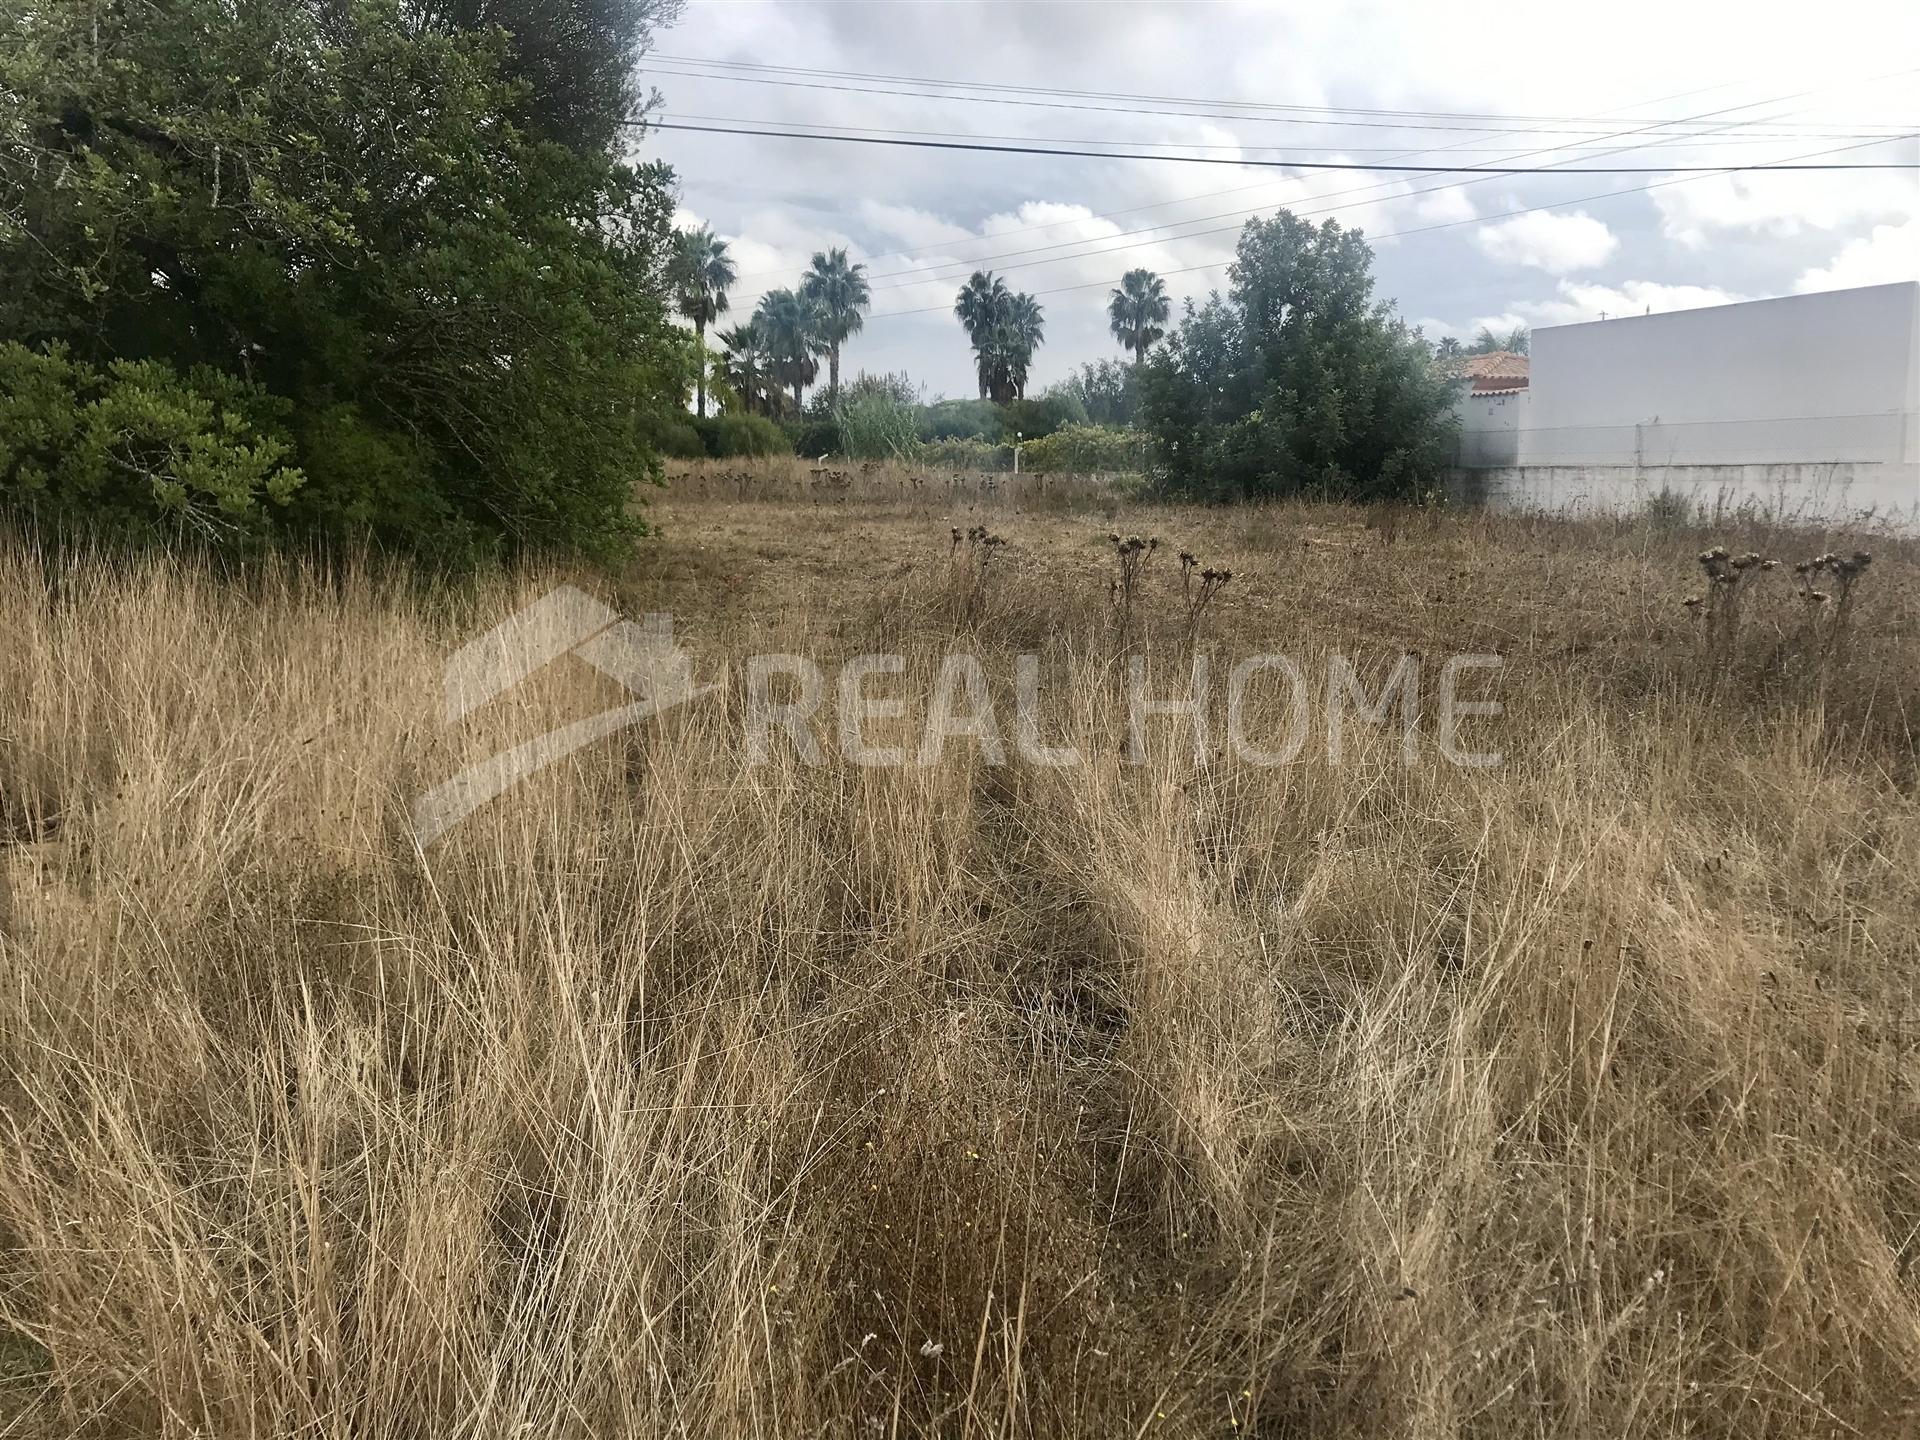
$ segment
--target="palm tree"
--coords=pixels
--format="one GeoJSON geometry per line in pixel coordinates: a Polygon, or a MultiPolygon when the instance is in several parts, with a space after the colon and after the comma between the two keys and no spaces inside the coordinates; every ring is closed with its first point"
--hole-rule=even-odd
{"type": "Polygon", "coordinates": [[[1024,292],[1014,296],[1006,318],[1002,323],[1007,351],[1005,383],[1012,393],[1011,398],[1022,398],[1026,387],[1030,362],[1043,337],[1044,325],[1042,308],[1033,296],[1024,292]]]}
{"type": "Polygon", "coordinates": [[[763,328],[773,376],[781,383],[791,387],[796,411],[801,407],[804,386],[814,382],[819,368],[814,356],[825,347],[820,332],[818,315],[812,303],[793,288],[768,291],[762,298],[754,319],[763,328]]]}
{"type": "Polygon", "coordinates": [[[1435,345],[1434,358],[1440,361],[1449,361],[1457,359],[1466,352],[1459,338],[1452,336],[1445,336],[1435,345]]]}
{"type": "Polygon", "coordinates": [[[739,395],[749,415],[761,406],[770,417],[774,411],[773,399],[768,390],[772,366],[765,330],[756,316],[721,333],[719,337],[727,353],[720,365],[723,378],[739,395]]]}
{"type": "Polygon", "coordinates": [[[697,230],[677,232],[674,251],[669,263],[669,277],[679,312],[693,323],[698,346],[697,413],[705,417],[707,353],[704,334],[708,324],[728,310],[728,292],[737,279],[737,269],[727,252],[727,243],[704,226],[697,230]]]}
{"type": "Polygon", "coordinates": [[[1170,314],[1170,306],[1163,280],[1145,267],[1128,271],[1120,285],[1111,291],[1108,309],[1111,333],[1122,345],[1133,351],[1136,365],[1144,362],[1147,349],[1165,336],[1164,325],[1170,314]]]}
{"type": "Polygon", "coordinates": [[[1032,354],[1043,338],[1044,324],[1042,310],[1031,294],[1013,292],[991,272],[979,271],[971,276],[956,298],[955,313],[968,332],[975,354],[980,397],[1002,405],[1024,394],[1032,354]]]}
{"type": "Polygon", "coordinates": [[[1482,326],[1472,345],[1466,353],[1476,355],[1505,351],[1522,355],[1527,354],[1530,341],[1530,332],[1526,326],[1520,325],[1503,336],[1497,335],[1487,326],[1482,326]]]}
{"type": "Polygon", "coordinates": [[[834,248],[822,253],[816,251],[801,286],[801,294],[816,307],[820,339],[825,343],[829,364],[829,401],[838,401],[841,344],[864,327],[862,312],[871,302],[864,264],[850,263],[845,249],[834,248]]]}
{"type": "Polygon", "coordinates": [[[956,297],[955,314],[967,332],[975,352],[980,399],[989,398],[990,370],[983,351],[983,344],[1012,297],[1004,282],[988,271],[975,271],[956,297]]]}

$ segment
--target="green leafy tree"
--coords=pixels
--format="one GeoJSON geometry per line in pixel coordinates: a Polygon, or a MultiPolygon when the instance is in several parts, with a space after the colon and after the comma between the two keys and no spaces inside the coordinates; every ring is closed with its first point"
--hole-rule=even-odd
{"type": "Polygon", "coordinates": [[[704,226],[697,230],[677,232],[669,272],[677,308],[694,326],[699,364],[696,382],[697,414],[703,419],[706,414],[706,379],[708,355],[705,338],[707,326],[729,309],[729,291],[737,280],[737,268],[728,254],[728,243],[704,226]]]}
{"type": "Polygon", "coordinates": [[[1136,364],[1144,363],[1148,348],[1163,338],[1166,332],[1164,327],[1170,316],[1170,305],[1163,280],[1149,269],[1137,268],[1126,273],[1120,285],[1111,291],[1108,308],[1110,329],[1116,340],[1133,352],[1136,364]]]}
{"type": "Polygon", "coordinates": [[[915,383],[905,371],[879,374],[860,373],[847,385],[845,395],[848,402],[872,394],[884,395],[901,405],[916,409],[921,405],[922,387],[915,383]]]}
{"type": "MultiPolygon", "coordinates": [[[[71,360],[77,377],[115,376],[114,361],[149,364],[132,383],[225,434],[232,404],[196,411],[156,379],[162,369],[189,393],[214,395],[213,374],[284,404],[247,406],[259,438],[281,446],[304,480],[269,510],[279,530],[373,535],[389,543],[467,550],[504,544],[605,548],[635,529],[633,483],[659,475],[647,438],[654,416],[685,402],[692,348],[667,320],[664,266],[669,246],[670,174],[531,135],[514,116],[524,98],[504,35],[424,25],[382,4],[231,5],[222,0],[181,0],[157,10],[59,0],[0,0],[0,273],[0,339],[71,360]]],[[[83,407],[108,398],[89,378],[73,381],[83,407]]],[[[0,496],[8,504],[23,495],[15,475],[0,496]]]]}
{"type": "Polygon", "coordinates": [[[817,355],[824,349],[817,308],[803,295],[794,289],[779,289],[766,292],[754,315],[765,336],[773,374],[779,383],[791,390],[794,410],[798,413],[803,407],[803,387],[814,382],[818,373],[817,355]]]}
{"type": "Polygon", "coordinates": [[[863,328],[863,312],[870,304],[870,291],[864,265],[850,262],[846,250],[838,248],[815,254],[801,284],[801,294],[815,310],[819,340],[824,344],[829,363],[828,404],[838,404],[841,348],[844,341],[863,328]]]}
{"type": "Polygon", "coordinates": [[[1084,363],[1064,380],[1049,388],[1043,397],[1058,394],[1071,398],[1085,415],[1087,423],[1113,427],[1131,426],[1135,420],[1137,404],[1137,370],[1135,366],[1111,360],[1084,363]]]}
{"type": "Polygon", "coordinates": [[[1178,492],[1209,498],[1257,498],[1306,493],[1364,499],[1416,496],[1436,484],[1448,458],[1453,431],[1449,388],[1433,367],[1424,341],[1372,294],[1371,253],[1361,234],[1329,220],[1318,226],[1284,212],[1245,226],[1230,273],[1230,294],[1187,306],[1181,325],[1143,370],[1142,407],[1169,487],[1178,492]]]}
{"type": "MultiPolygon", "coordinates": [[[[498,29],[509,38],[503,73],[518,86],[510,113],[530,133],[583,152],[606,153],[615,147],[626,123],[641,113],[645,99],[637,83],[638,63],[656,33],[681,17],[683,0],[403,0],[403,20],[418,33],[486,34],[498,29]]],[[[350,13],[353,5],[326,0],[321,12],[350,13]]],[[[351,40],[355,23],[345,20],[340,29],[351,40]]]]}

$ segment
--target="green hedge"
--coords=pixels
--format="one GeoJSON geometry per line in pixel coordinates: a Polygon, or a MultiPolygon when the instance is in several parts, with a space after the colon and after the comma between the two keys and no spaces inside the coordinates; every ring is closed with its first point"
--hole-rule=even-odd
{"type": "Polygon", "coordinates": [[[710,458],[762,457],[792,454],[794,449],[787,435],[778,424],[763,417],[743,414],[725,414],[695,420],[690,423],[703,445],[703,452],[710,458]]]}
{"type": "Polygon", "coordinates": [[[1013,450],[1011,446],[991,444],[977,439],[956,438],[922,443],[918,457],[919,463],[929,466],[986,471],[1011,471],[1013,463],[1013,450]]]}
{"type": "Polygon", "coordinates": [[[708,453],[703,436],[695,426],[693,417],[677,413],[672,415],[651,417],[644,422],[644,437],[647,443],[662,455],[673,459],[698,459],[707,457],[708,453]]]}
{"type": "Polygon", "coordinates": [[[1150,439],[1144,432],[1089,425],[1071,425],[1045,437],[1025,443],[1021,449],[1021,468],[1028,471],[1057,473],[1136,472],[1147,469],[1150,439]]]}

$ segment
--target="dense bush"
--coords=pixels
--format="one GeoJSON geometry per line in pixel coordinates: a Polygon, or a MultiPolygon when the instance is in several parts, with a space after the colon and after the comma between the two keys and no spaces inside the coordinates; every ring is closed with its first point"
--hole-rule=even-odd
{"type": "Polygon", "coordinates": [[[780,426],[764,417],[734,413],[693,419],[691,426],[702,446],[701,453],[711,458],[766,457],[793,453],[792,443],[780,426]]]}
{"type": "MultiPolygon", "coordinates": [[[[530,72],[506,31],[464,28],[389,4],[236,6],[213,0],[144,7],[0,0],[0,177],[13,223],[0,222],[0,337],[39,355],[37,417],[15,406],[8,445],[31,454],[35,426],[105,426],[117,410],[132,428],[87,460],[11,467],[0,508],[80,512],[110,480],[120,515],[248,516],[200,529],[217,540],[262,524],[278,534],[351,531],[399,545],[462,549],[548,544],[598,550],[641,528],[631,511],[635,483],[658,476],[651,437],[681,404],[691,372],[689,339],[667,322],[660,273],[672,204],[667,171],[626,167],[583,141],[589,116],[572,104],[549,116],[516,77],[530,72]],[[306,472],[306,482],[275,500],[273,470],[306,472]]],[[[531,68],[545,75],[565,58],[546,54],[531,68]]],[[[595,85],[567,92],[587,106],[595,85]]]]}
{"type": "Polygon", "coordinates": [[[1000,408],[986,399],[973,400],[942,400],[926,406],[919,417],[918,434],[923,441],[963,439],[997,442],[1000,438],[1002,418],[1000,408]]]}
{"type": "Polygon", "coordinates": [[[1029,441],[1049,436],[1069,425],[1084,425],[1088,423],[1088,415],[1083,405],[1070,393],[1051,393],[1039,397],[1016,399],[1002,408],[1001,439],[1010,440],[1017,436],[1029,441]]]}
{"type": "Polygon", "coordinates": [[[855,459],[910,460],[918,450],[915,408],[887,392],[875,390],[851,397],[844,401],[837,412],[842,454],[855,459]]]}
{"type": "Polygon", "coordinates": [[[1084,363],[1062,381],[1043,392],[1042,399],[1058,396],[1070,398],[1085,415],[1085,423],[1122,428],[1133,426],[1137,419],[1137,367],[1132,364],[1111,360],[1084,363]]]}
{"type": "Polygon", "coordinates": [[[1151,440],[1144,432],[1075,424],[1021,446],[1021,469],[1036,472],[1138,472],[1147,469],[1151,440]]]}
{"type": "Polygon", "coordinates": [[[919,452],[919,462],[926,466],[987,471],[1010,471],[1013,464],[1013,446],[998,445],[975,439],[957,438],[922,443],[919,452]]]}
{"type": "Polygon", "coordinates": [[[70,359],[61,346],[38,353],[12,342],[0,344],[0,491],[13,509],[60,531],[79,526],[125,536],[154,534],[225,539],[265,535],[306,481],[302,471],[286,462],[291,448],[281,429],[284,406],[255,388],[204,366],[183,376],[161,363],[116,361],[102,370],[70,359]]]}
{"type": "Polygon", "coordinates": [[[1140,384],[1144,426],[1153,433],[1166,489],[1206,498],[1258,498],[1302,494],[1358,499],[1408,497],[1433,490],[1450,458],[1453,436],[1449,388],[1433,371],[1424,342],[1372,294],[1371,253],[1360,233],[1329,220],[1317,227],[1283,211],[1272,220],[1249,222],[1242,233],[1226,299],[1216,293],[1201,307],[1188,303],[1183,323],[1145,368],[1140,384]]]}
{"type": "Polygon", "coordinates": [[[790,418],[782,422],[781,427],[788,439],[793,453],[813,460],[839,454],[842,450],[840,427],[836,416],[829,412],[795,419],[790,418]]]}
{"type": "Polygon", "coordinates": [[[840,397],[841,404],[849,403],[874,395],[884,396],[905,407],[917,410],[921,403],[921,389],[905,371],[874,374],[863,371],[843,387],[840,397]]]}
{"type": "Polygon", "coordinates": [[[648,444],[662,456],[677,459],[700,459],[709,456],[706,440],[691,414],[681,413],[650,417],[645,428],[645,437],[648,444]]]}
{"type": "Polygon", "coordinates": [[[946,400],[924,407],[919,416],[918,433],[922,440],[972,439],[994,443],[1011,442],[1017,434],[1029,440],[1045,437],[1067,425],[1088,423],[1087,412],[1075,394],[1050,392],[1042,397],[1014,400],[1002,406],[987,400],[946,400]]]}

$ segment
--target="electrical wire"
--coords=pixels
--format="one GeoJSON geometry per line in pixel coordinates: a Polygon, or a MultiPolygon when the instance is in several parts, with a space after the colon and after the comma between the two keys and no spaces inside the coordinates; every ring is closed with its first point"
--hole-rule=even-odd
{"type": "MultiPolygon", "coordinates": [[[[1691,124],[1767,105],[1776,105],[1820,93],[1822,86],[1811,90],[1724,107],[1683,117],[1676,121],[1653,121],[1627,129],[1614,132],[1596,143],[1601,144],[1642,134],[1674,124],[1691,124]]],[[[1111,219],[1121,215],[1135,214],[1200,200],[1273,188],[1278,182],[1265,182],[1258,184],[1205,192],[1175,200],[1140,206],[1123,208],[1116,211],[1090,215],[1086,219],[1111,219]]],[[[874,254],[867,259],[899,258],[949,248],[955,244],[967,244],[1061,228],[1056,224],[1024,227],[992,236],[969,237],[966,241],[940,242],[930,245],[874,254]]],[[[1180,225],[1205,223],[1212,220],[1257,214],[1264,206],[1239,211],[1221,212],[1213,215],[1166,222],[1123,234],[1145,234],[1157,229],[1170,229],[1180,225]]],[[[1727,131],[1765,124],[1795,113],[1789,111],[1748,121],[1724,122],[1699,132],[1695,138],[1711,138],[1723,135],[1727,131]]],[[[1316,198],[1324,200],[1391,190],[1398,181],[1387,181],[1331,192],[1316,198]]],[[[1467,139],[1440,146],[1400,151],[1398,158],[1416,158],[1420,156],[1453,153],[1472,144],[1467,139]]],[[[1726,84],[1665,96],[1623,107],[1631,110],[1727,88],[1726,84]]],[[[1570,141],[1507,155],[1506,159],[1517,160],[1579,148],[1570,141]]],[[[979,265],[999,259],[1000,255],[989,254],[968,260],[963,258],[942,262],[942,268],[979,265]]],[[[1920,72],[1910,70],[1891,72],[1850,83],[1856,88],[1920,72]]],[[[1637,146],[1621,146],[1608,153],[1625,153],[1632,149],[1652,148],[1655,143],[1664,144],[1669,142],[1659,141],[1637,146]]],[[[741,277],[748,280],[762,278],[783,272],[776,270],[768,270],[741,277]]],[[[871,278],[884,279],[907,275],[910,271],[904,271],[886,272],[871,278]]],[[[1066,245],[1093,243],[1082,239],[1040,249],[1061,248],[1066,245]]],[[[1456,182],[1460,188],[1487,182],[1478,179],[1456,182]]],[[[1427,169],[1424,173],[1431,174],[1446,173],[1438,169],[1427,169]]],[[[1015,256],[1035,251],[1001,252],[1015,256]]],[[[1433,193],[1428,191],[1411,192],[1417,194],[1433,193]]],[[[1121,238],[1114,236],[1093,239],[1121,238]]],[[[1672,173],[1664,168],[1660,173],[1672,173]]],[[[1168,239],[1185,238],[1175,236],[1168,239]]]]}
{"type": "MultiPolygon", "coordinates": [[[[1517,209],[1486,216],[1437,223],[1368,237],[1375,240],[1402,237],[1470,225],[1481,224],[1559,208],[1564,205],[1589,203],[1697,181],[1709,177],[1698,174],[1682,174],[1670,179],[1517,209]]],[[[923,314],[950,313],[951,306],[943,304],[906,310],[881,312],[866,316],[867,322],[923,314]]],[[[1120,283],[1121,276],[1110,279],[1054,287],[1032,292],[1035,297],[1106,287],[1120,283]]],[[[1228,261],[1220,260],[1156,272],[1163,277],[1220,268],[1228,261]]],[[[1884,142],[1875,140],[1810,153],[1797,158],[1806,159],[1853,150],[1884,142]]],[[[1887,138],[1900,139],[1920,139],[1920,131],[1910,135],[1887,138]]]]}
{"type": "MultiPolygon", "coordinates": [[[[967,131],[946,131],[832,124],[754,117],[717,116],[662,109],[659,117],[718,124],[748,126],[775,124],[812,130],[827,130],[937,138],[1040,143],[1079,146],[1135,144],[1203,150],[1283,150],[1294,146],[1223,143],[1136,141],[1070,137],[996,134],[967,131]]],[[[1766,134],[1730,135],[1703,130],[1695,134],[1658,139],[1633,148],[1754,146],[1778,144],[1780,137],[1766,134]]],[[[1396,156],[1429,152],[1407,150],[1406,145],[1352,146],[1341,144],[1314,147],[1343,154],[1386,154],[1396,156]]],[[[1511,144],[1443,147],[1451,153],[1506,153],[1511,144]]],[[[1553,149],[1604,151],[1608,137],[1598,136],[1591,141],[1552,147],[1553,149]]]]}
{"type": "MultiPolygon", "coordinates": [[[[1608,125],[1616,122],[1612,116],[1538,116],[1483,112],[1468,112],[1306,105],[1211,98],[1167,96],[1113,91],[1090,91],[1059,87],[1017,85],[1000,82],[957,81],[822,68],[777,65],[758,62],[654,54],[652,60],[728,69],[989,91],[1189,105],[1216,104],[1241,109],[1364,115],[1376,117],[1398,117],[1460,119],[1487,119],[1527,123],[1530,131],[1554,122],[1608,125]]],[[[1684,124],[1690,121],[1683,119],[1655,124],[1684,124]]],[[[1868,138],[1861,134],[1826,138],[1868,138]]],[[[1706,93],[1698,89],[1684,94],[1706,93]]]]}
{"type": "MultiPolygon", "coordinates": [[[[1156,154],[1026,146],[990,145],[959,141],[940,141],[893,136],[801,132],[766,128],[731,128],[667,121],[629,122],[651,129],[779,139],[820,141],[1009,155],[1015,154],[1073,158],[1122,159],[1259,168],[1461,175],[1602,174],[1717,174],[1743,172],[1816,172],[1920,169],[1920,161],[1811,164],[1796,162],[1754,162],[1726,166],[1590,167],[1464,166],[1450,167],[1374,162],[1263,160],[1232,157],[1156,154]]],[[[1903,135],[1877,136],[1867,144],[1880,144],[1911,137],[1903,135]]]]}

